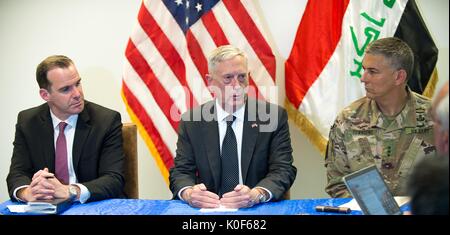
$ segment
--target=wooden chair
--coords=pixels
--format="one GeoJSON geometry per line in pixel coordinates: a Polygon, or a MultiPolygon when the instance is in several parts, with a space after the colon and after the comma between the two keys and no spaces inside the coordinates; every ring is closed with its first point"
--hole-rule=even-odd
{"type": "Polygon", "coordinates": [[[137,142],[137,128],[135,124],[131,123],[123,123],[122,131],[123,141],[123,148],[125,156],[125,184],[124,191],[127,197],[131,199],[139,199],[138,180],[138,165],[137,142]]]}
{"type": "Polygon", "coordinates": [[[287,192],[285,192],[284,196],[283,194],[283,199],[286,200],[290,200],[290,188],[287,192]]]}

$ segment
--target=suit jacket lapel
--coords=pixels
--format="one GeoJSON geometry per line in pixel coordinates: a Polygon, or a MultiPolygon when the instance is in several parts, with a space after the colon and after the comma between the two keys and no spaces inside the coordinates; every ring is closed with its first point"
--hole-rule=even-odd
{"type": "Polygon", "coordinates": [[[54,172],[55,170],[55,157],[54,134],[54,130],[52,120],[50,114],[49,106],[44,104],[42,112],[40,114],[40,120],[41,122],[39,126],[42,128],[39,132],[41,134],[39,140],[37,141],[43,141],[41,142],[43,158],[45,159],[45,164],[49,169],[49,171],[54,172]]]}
{"type": "Polygon", "coordinates": [[[85,101],[85,106],[84,110],[80,113],[77,121],[74,139],[72,154],[73,160],[74,169],[77,169],[78,164],[80,159],[83,148],[91,129],[91,125],[89,124],[90,118],[88,112],[86,111],[88,108],[88,103],[89,102],[85,101]]]}
{"type": "Polygon", "coordinates": [[[246,184],[246,179],[249,166],[252,158],[256,143],[259,131],[259,123],[257,114],[257,109],[255,101],[248,99],[246,103],[246,107],[245,111],[243,127],[242,145],[241,158],[241,166],[243,181],[244,184],[246,184]],[[248,113],[250,111],[255,114],[256,120],[249,120],[248,113]],[[252,103],[249,105],[250,101],[252,103]],[[255,109],[256,107],[256,110],[252,110],[255,109]]]}
{"type": "Polygon", "coordinates": [[[203,137],[205,145],[206,152],[208,161],[211,168],[211,173],[213,177],[214,183],[216,188],[214,189],[217,191],[220,185],[221,175],[220,147],[219,138],[218,124],[217,119],[217,114],[215,111],[215,106],[214,106],[215,101],[211,101],[214,103],[207,103],[207,105],[211,105],[210,112],[215,118],[211,121],[206,121],[202,118],[203,125],[202,125],[202,131],[201,133],[203,137]]]}

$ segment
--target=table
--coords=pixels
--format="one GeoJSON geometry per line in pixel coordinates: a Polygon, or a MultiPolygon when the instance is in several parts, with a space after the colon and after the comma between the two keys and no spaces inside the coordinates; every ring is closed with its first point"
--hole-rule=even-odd
{"type": "MultiPolygon", "coordinates": [[[[416,229],[424,227],[429,227],[443,229],[446,224],[442,218],[415,216],[361,216],[361,211],[353,211],[349,214],[344,214],[316,212],[314,208],[318,205],[338,206],[350,201],[352,199],[338,199],[325,198],[319,199],[286,200],[277,202],[270,202],[232,212],[202,213],[199,209],[193,208],[179,200],[112,199],[82,204],[77,203],[60,215],[43,216],[37,215],[18,216],[7,209],[6,205],[19,204],[18,202],[7,201],[0,204],[0,227],[7,231],[6,227],[13,229],[20,228],[21,231],[29,229],[35,233],[37,228],[58,225],[62,227],[84,227],[104,233],[105,229],[109,231],[122,231],[126,234],[134,234],[133,230],[140,233],[148,230],[165,231],[169,234],[174,233],[179,234],[185,232],[231,232],[235,231],[244,232],[264,232],[276,234],[291,233],[291,231],[319,231],[323,233],[332,233],[347,232],[352,230],[365,231],[369,228],[373,232],[380,234],[398,229],[404,232],[404,228],[416,229]]],[[[410,210],[409,205],[401,206],[401,211],[410,210]]]]}
{"type": "MultiPolygon", "coordinates": [[[[350,198],[337,199],[327,198],[322,199],[285,200],[276,202],[270,202],[257,205],[251,208],[243,208],[233,212],[210,212],[206,213],[202,212],[198,209],[194,208],[179,200],[154,200],[132,199],[111,199],[83,204],[77,203],[73,205],[66,211],[61,214],[66,215],[210,215],[299,215],[338,215],[334,213],[316,212],[314,208],[318,205],[335,206],[341,205],[350,201],[350,198]]],[[[9,215],[16,214],[10,212],[6,206],[20,203],[17,202],[7,201],[0,205],[0,214],[9,215]]],[[[349,215],[361,215],[361,211],[352,211],[349,215]]],[[[409,209],[407,205],[400,208],[404,211],[409,209]]]]}

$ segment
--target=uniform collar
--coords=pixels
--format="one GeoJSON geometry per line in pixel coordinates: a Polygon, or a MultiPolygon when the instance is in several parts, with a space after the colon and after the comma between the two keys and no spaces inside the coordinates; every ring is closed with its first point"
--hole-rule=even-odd
{"type": "Polygon", "coordinates": [[[406,88],[408,97],[405,106],[401,112],[399,113],[388,127],[386,127],[382,124],[387,120],[379,109],[375,101],[370,99],[370,106],[372,111],[372,115],[370,118],[370,126],[385,129],[391,129],[393,130],[402,129],[406,127],[416,127],[417,123],[416,114],[416,98],[413,93],[408,86],[406,88]]]}

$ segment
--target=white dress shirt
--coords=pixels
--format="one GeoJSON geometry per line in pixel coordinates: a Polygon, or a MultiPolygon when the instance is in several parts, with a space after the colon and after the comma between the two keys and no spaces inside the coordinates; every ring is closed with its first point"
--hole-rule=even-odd
{"type": "Polygon", "coordinates": [[[90,193],[87,188],[83,185],[78,183],[77,177],[74,169],[73,162],[73,147],[74,139],[78,117],[78,114],[74,115],[71,115],[68,119],[63,121],[58,118],[50,111],[54,130],[54,147],[56,144],[57,138],[59,134],[59,123],[62,122],[68,123],[64,130],[64,132],[66,139],[68,153],[67,154],[68,160],[69,184],[73,184],[77,185],[80,189],[80,199],[79,197],[80,204],[86,202],[90,196],[90,193]]]}
{"type": "MultiPolygon", "coordinates": [[[[243,132],[243,127],[245,111],[245,104],[242,107],[235,111],[232,115],[236,117],[235,121],[232,124],[232,128],[235,134],[237,143],[238,162],[239,170],[239,184],[243,184],[241,161],[242,144],[243,132]]],[[[216,103],[217,117],[219,133],[220,152],[222,155],[222,147],[223,141],[225,137],[227,128],[227,123],[226,118],[231,114],[227,112],[222,108],[217,99],[216,98],[216,103]]]]}
{"type": "MultiPolygon", "coordinates": [[[[246,105],[243,105],[242,107],[235,111],[232,115],[236,117],[236,118],[232,125],[232,128],[235,134],[237,143],[238,158],[239,174],[239,184],[243,184],[242,171],[241,161],[242,145],[243,133],[243,129],[245,114],[245,109],[246,105]]],[[[217,99],[216,98],[217,116],[219,133],[220,141],[220,150],[222,154],[222,147],[223,141],[225,137],[227,128],[227,123],[226,119],[230,114],[222,108],[217,99]]],[[[266,200],[267,201],[271,200],[272,194],[269,190],[263,187],[255,187],[260,188],[266,191],[270,195],[266,200]]]]}
{"type": "MultiPolygon", "coordinates": [[[[239,172],[239,184],[243,184],[242,170],[241,161],[242,143],[243,135],[243,128],[245,115],[245,111],[246,105],[244,105],[233,113],[236,118],[232,125],[232,128],[235,134],[237,143],[238,160],[239,172]]],[[[215,104],[217,115],[219,133],[220,153],[222,153],[222,145],[226,134],[227,126],[226,118],[231,114],[224,110],[217,99],[215,104]]],[[[266,191],[270,196],[265,200],[269,201],[272,197],[272,193],[267,189],[263,187],[256,187],[262,189],[266,191]]],[[[178,198],[184,201],[184,200],[181,196],[183,191],[191,186],[188,186],[181,189],[178,193],[178,198]]]]}
{"type": "MultiPolygon", "coordinates": [[[[69,184],[73,184],[77,185],[80,189],[80,193],[79,202],[82,203],[86,202],[90,198],[90,193],[88,189],[83,185],[78,182],[76,174],[74,169],[73,162],[73,147],[74,139],[78,117],[78,114],[72,115],[66,120],[61,120],[54,115],[50,109],[51,118],[54,130],[54,147],[56,144],[57,138],[59,134],[59,123],[62,122],[68,123],[64,130],[68,152],[67,153],[68,161],[67,159],[68,166],[69,180],[69,184]]],[[[16,188],[13,194],[17,200],[21,201],[16,194],[19,189],[29,186],[25,185],[20,187],[16,188]]]]}

